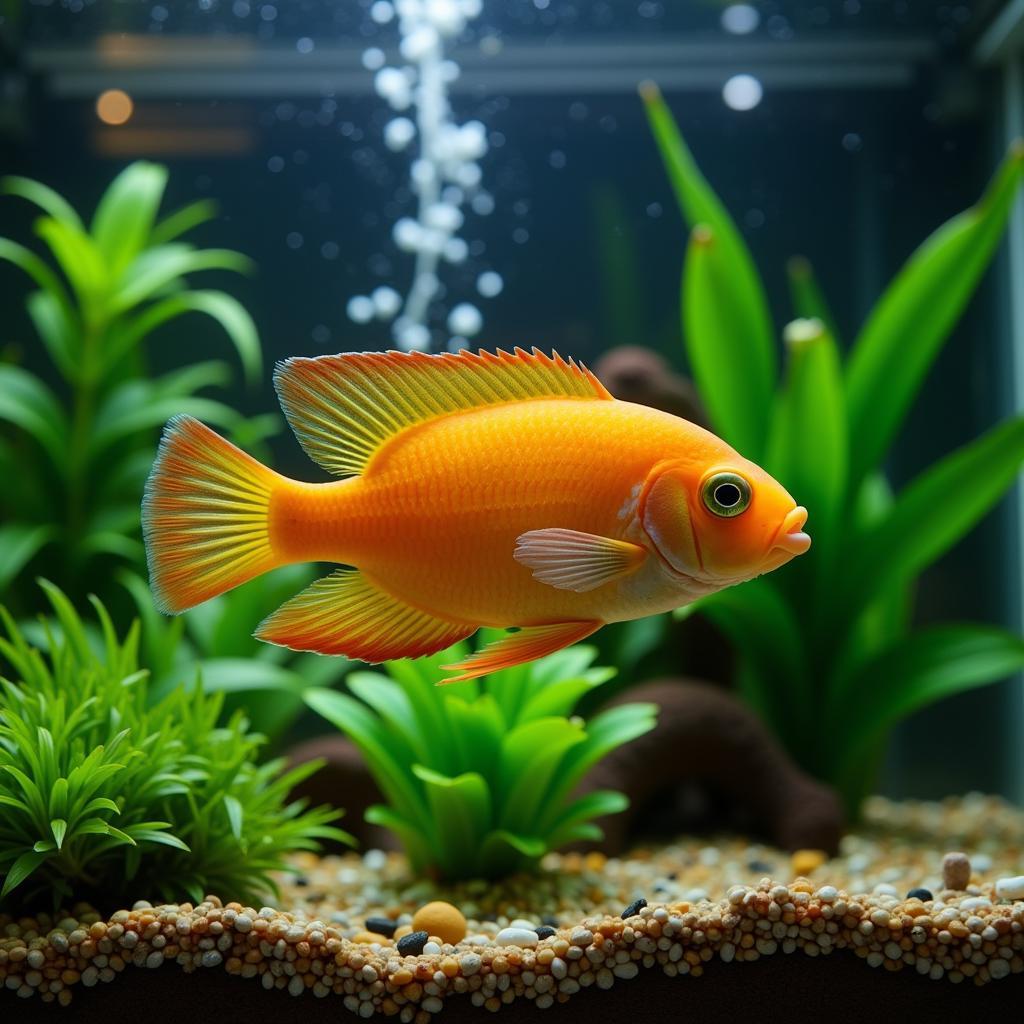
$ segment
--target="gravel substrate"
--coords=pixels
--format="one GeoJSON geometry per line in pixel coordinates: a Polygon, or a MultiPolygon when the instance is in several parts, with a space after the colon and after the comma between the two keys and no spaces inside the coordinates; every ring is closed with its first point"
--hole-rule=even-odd
{"type": "Polygon", "coordinates": [[[346,1008],[365,1018],[376,1012],[423,1024],[454,995],[491,1010],[525,997],[541,1009],[565,1001],[585,987],[607,989],[657,966],[667,975],[699,977],[710,960],[745,961],[798,951],[815,958],[843,949],[876,967],[979,985],[1024,972],[1024,814],[997,800],[973,796],[937,804],[869,802],[866,829],[845,839],[840,856],[827,860],[815,850],[792,854],[733,838],[690,840],[641,848],[626,858],[606,860],[601,854],[549,856],[539,876],[446,887],[408,879],[402,857],[371,850],[364,855],[296,859],[300,875],[282,888],[281,909],[248,907],[211,897],[197,906],[140,904],[106,918],[83,906],[60,918],[0,918],[0,981],[9,991],[0,1000],[22,996],[69,1003],[75,987],[111,981],[129,965],[154,969],[172,960],[188,971],[214,967],[296,995],[341,996],[346,1008]],[[424,921],[446,934],[452,942],[422,931],[424,921]]]}

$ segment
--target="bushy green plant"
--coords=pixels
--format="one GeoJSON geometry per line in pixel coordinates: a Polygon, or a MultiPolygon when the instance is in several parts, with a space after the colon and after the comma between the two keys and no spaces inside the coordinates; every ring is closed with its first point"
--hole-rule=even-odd
{"type": "Polygon", "coordinates": [[[168,177],[165,167],[138,161],[118,175],[102,197],[88,228],[67,201],[43,184],[17,176],[1,179],[0,192],[27,200],[42,210],[34,232],[50,252],[51,262],[18,242],[0,237],[0,259],[21,268],[38,287],[26,299],[27,311],[61,384],[54,389],[28,367],[0,361],[0,478],[19,482],[0,491],[0,591],[22,571],[43,570],[76,594],[106,578],[115,564],[145,564],[139,535],[139,498],[155,449],[158,428],[172,413],[190,412],[231,432],[237,441],[250,444],[276,428],[277,417],[246,420],[226,405],[197,393],[229,381],[229,366],[221,361],[206,361],[156,377],[144,374],[142,344],[163,326],[192,311],[219,322],[234,345],[250,382],[259,377],[261,355],[256,329],[241,303],[222,291],[190,288],[184,276],[207,270],[249,271],[249,259],[225,249],[198,249],[180,237],[214,215],[210,201],[195,202],[159,221],[158,214],[168,177]]]}
{"type": "Polygon", "coordinates": [[[280,761],[257,764],[256,756],[263,741],[239,711],[218,727],[223,695],[206,695],[200,685],[179,686],[160,699],[152,700],[146,670],[138,667],[139,624],[120,640],[102,603],[92,598],[103,637],[97,651],[73,606],[55,585],[42,583],[56,619],[56,627],[46,626],[45,649],[33,647],[5,608],[0,613],[7,639],[0,638],[0,661],[8,666],[0,687],[0,899],[27,898],[49,889],[56,903],[88,890],[113,898],[129,886],[134,897],[158,895],[169,900],[197,899],[212,891],[227,899],[254,900],[276,890],[272,873],[285,869],[289,851],[316,848],[320,839],[351,839],[330,824],[340,814],[325,808],[310,810],[287,797],[293,786],[317,769],[315,763],[285,772],[280,761]]]}
{"type": "Polygon", "coordinates": [[[1014,146],[980,202],[943,225],[914,252],[875,305],[845,357],[837,344],[832,318],[806,261],[793,261],[789,271],[799,320],[785,331],[787,364],[780,378],[773,327],[763,285],[739,231],[693,159],[656,87],[642,88],[650,123],[685,220],[692,226],[682,279],[682,324],[689,363],[717,431],[747,456],[762,463],[807,507],[814,543],[809,553],[784,570],[702,600],[695,606],[726,630],[740,655],[739,689],[807,769],[839,786],[852,812],[872,785],[890,731],[900,720],[941,698],[1004,678],[1024,665],[1024,641],[998,628],[959,624],[910,629],[914,580],[973,527],[1013,485],[1024,459],[1024,417],[1012,418],[930,467],[894,496],[883,472],[883,460],[942,345],[968,302],[999,241],[1024,171],[1024,144],[1014,146]]]}
{"type": "Polygon", "coordinates": [[[450,878],[498,877],[535,864],[547,851],[575,841],[600,839],[601,834],[591,818],[624,810],[627,798],[614,791],[597,791],[575,800],[571,798],[585,772],[609,752],[654,727],[655,705],[634,703],[603,710],[588,721],[569,716],[581,697],[613,676],[613,669],[591,667],[594,649],[578,645],[530,664],[503,670],[484,679],[438,686],[439,665],[460,660],[469,650],[462,644],[432,658],[388,662],[386,673],[355,671],[346,679],[353,696],[330,690],[308,690],[305,702],[348,735],[358,747],[388,804],[369,808],[366,819],[389,829],[400,839],[414,869],[450,878]]]}

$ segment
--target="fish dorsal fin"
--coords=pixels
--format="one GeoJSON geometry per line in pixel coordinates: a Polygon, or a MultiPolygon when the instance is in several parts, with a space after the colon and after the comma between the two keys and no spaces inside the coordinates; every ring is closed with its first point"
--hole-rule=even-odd
{"type": "Polygon", "coordinates": [[[342,476],[361,473],[378,448],[405,428],[455,412],[524,400],[548,398],[613,399],[591,371],[571,359],[517,348],[514,352],[433,354],[395,352],[346,354],[309,358],[292,358],[278,364],[274,380],[279,399],[289,423],[307,454],[327,471],[342,476]]]}

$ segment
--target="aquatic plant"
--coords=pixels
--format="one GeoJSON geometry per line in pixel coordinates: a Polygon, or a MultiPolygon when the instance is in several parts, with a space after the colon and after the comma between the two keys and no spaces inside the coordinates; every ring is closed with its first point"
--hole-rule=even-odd
{"type": "Polygon", "coordinates": [[[250,445],[277,428],[277,416],[247,420],[222,403],[197,393],[230,380],[228,364],[207,360],[153,378],[144,374],[142,346],[155,332],[188,313],[199,313],[218,322],[234,345],[249,381],[259,378],[261,355],[256,329],[241,303],[223,291],[190,288],[185,276],[207,270],[249,271],[250,260],[226,249],[198,249],[180,237],[213,216],[214,205],[202,199],[158,220],[167,180],[165,167],[138,161],[117,176],[101,198],[88,228],[67,201],[42,183],[19,177],[2,178],[0,192],[29,201],[42,211],[33,228],[50,253],[52,262],[13,240],[0,237],[0,259],[20,267],[38,287],[26,299],[27,312],[61,383],[56,390],[25,366],[0,361],[0,447],[0,477],[19,483],[0,492],[0,590],[27,568],[46,572],[75,594],[104,577],[115,564],[144,564],[139,532],[139,497],[156,446],[156,430],[171,414],[189,411],[229,430],[236,440],[250,445]]]}
{"type": "Polygon", "coordinates": [[[0,664],[6,663],[7,678],[0,678],[0,898],[35,896],[50,889],[56,902],[90,893],[115,898],[130,882],[133,896],[157,895],[168,900],[199,899],[209,892],[248,901],[276,891],[272,873],[284,869],[289,851],[316,848],[320,839],[351,839],[330,824],[340,813],[324,808],[310,810],[287,798],[292,788],[318,768],[315,762],[287,772],[279,760],[260,764],[255,760],[263,741],[239,711],[218,727],[223,695],[206,695],[200,685],[179,686],[160,700],[152,700],[147,673],[138,662],[139,626],[136,622],[120,640],[101,601],[92,599],[102,636],[97,651],[78,613],[57,586],[41,583],[57,621],[45,626],[43,647],[33,647],[5,608],[0,613],[7,638],[0,638],[0,664]]]}
{"type": "MultiPolygon", "coordinates": [[[[445,48],[482,10],[481,0],[435,0],[421,4],[415,0],[380,0],[371,7],[371,17],[382,26],[397,19],[403,66],[385,66],[384,52],[373,46],[363,52],[363,65],[374,72],[374,88],[397,115],[384,126],[384,144],[395,153],[415,148],[416,156],[410,166],[410,187],[417,204],[416,216],[403,216],[393,225],[392,236],[397,249],[415,255],[412,283],[404,300],[391,286],[380,285],[369,295],[354,295],[347,304],[348,317],[358,324],[377,319],[391,322],[392,339],[401,350],[427,350],[432,347],[431,312],[445,292],[439,275],[443,264],[463,265],[469,254],[469,244],[458,234],[464,223],[463,205],[468,202],[473,212],[485,216],[493,210],[494,200],[480,185],[482,175],[478,161],[489,150],[485,125],[474,119],[458,125],[448,100],[449,86],[461,72],[456,62],[446,57],[445,48]]],[[[468,338],[479,333],[484,322],[477,306],[462,301],[449,310],[445,323],[452,351],[468,346],[468,338]]],[[[501,276],[492,270],[478,275],[475,288],[482,297],[495,297],[504,288],[501,276]]]]}
{"type": "Polygon", "coordinates": [[[914,252],[875,305],[846,355],[841,352],[827,304],[806,260],[794,260],[789,269],[798,320],[785,330],[786,366],[780,378],[774,331],[761,279],[736,225],[701,173],[658,90],[650,83],[641,89],[651,126],[684,218],[692,227],[682,280],[682,324],[689,363],[717,432],[781,480],[808,509],[814,543],[809,554],[784,571],[711,596],[692,607],[709,616],[730,636],[741,658],[737,679],[740,691],[808,770],[838,786],[852,812],[873,785],[889,733],[900,720],[944,697],[1005,678],[1024,665],[1024,640],[1001,629],[970,623],[911,629],[914,580],[970,530],[1010,490],[1024,460],[1024,417],[1011,418],[934,464],[894,495],[883,471],[883,460],[940,349],[966,306],[999,242],[1024,171],[1024,143],[1013,147],[979,203],[945,223],[914,252]]]}
{"type": "Polygon", "coordinates": [[[544,853],[568,843],[602,837],[592,818],[622,811],[628,804],[623,794],[605,790],[572,800],[573,793],[586,771],[614,749],[654,727],[655,705],[632,703],[599,712],[587,721],[570,716],[580,698],[612,677],[614,669],[592,667],[594,648],[578,645],[529,664],[500,671],[482,679],[438,687],[439,665],[465,657],[469,649],[463,643],[430,658],[389,662],[385,672],[353,672],[346,681],[353,696],[335,691],[310,690],[305,702],[353,739],[388,803],[368,808],[366,819],[391,830],[400,839],[415,871],[430,871],[449,879],[502,876],[535,864],[544,853]]]}

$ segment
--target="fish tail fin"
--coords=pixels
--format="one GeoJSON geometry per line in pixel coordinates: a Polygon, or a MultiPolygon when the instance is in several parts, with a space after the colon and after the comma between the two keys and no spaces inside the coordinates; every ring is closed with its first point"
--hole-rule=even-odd
{"type": "Polygon", "coordinates": [[[180,415],[169,420],[160,443],[158,454],[146,485],[142,507],[142,522],[151,588],[159,611],[176,615],[282,564],[271,546],[269,528],[270,498],[276,484],[284,479],[190,416],[180,415]]]}

